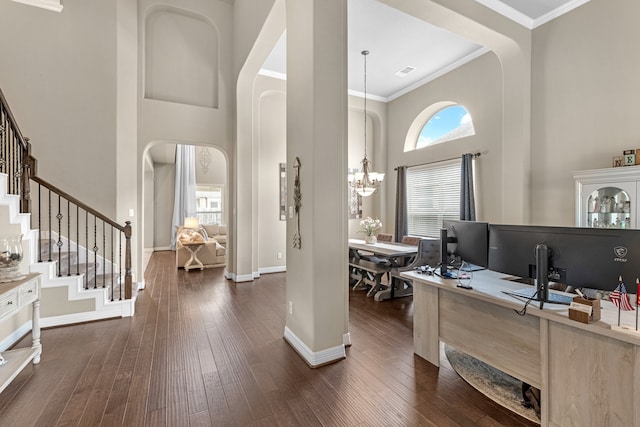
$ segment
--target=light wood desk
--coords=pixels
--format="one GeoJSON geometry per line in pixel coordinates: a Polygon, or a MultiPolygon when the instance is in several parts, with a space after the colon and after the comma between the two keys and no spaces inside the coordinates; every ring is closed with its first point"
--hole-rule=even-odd
{"type": "MultiPolygon", "coordinates": [[[[439,367],[439,342],[444,342],[513,376],[541,389],[541,421],[543,426],[640,426],[640,335],[611,330],[610,324],[617,325],[618,310],[609,301],[602,301],[601,320],[589,325],[568,319],[568,306],[545,303],[543,311],[539,309],[536,302],[531,303],[523,317],[514,312],[523,308],[523,302],[502,292],[519,289],[527,286],[502,279],[510,276],[485,270],[473,272],[472,290],[457,288],[457,281],[410,272],[402,274],[414,281],[414,352],[439,367]]],[[[622,312],[622,325],[635,327],[635,312],[622,312]]]]}

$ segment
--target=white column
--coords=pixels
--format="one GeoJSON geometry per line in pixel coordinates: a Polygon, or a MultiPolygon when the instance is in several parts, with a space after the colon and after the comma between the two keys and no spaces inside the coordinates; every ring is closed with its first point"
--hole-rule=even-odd
{"type": "Polygon", "coordinates": [[[294,183],[296,171],[293,167],[297,158],[301,159],[300,184],[301,196],[300,221],[301,249],[293,248],[293,238],[299,224],[294,216],[287,221],[287,315],[285,337],[312,367],[344,358],[343,336],[347,333],[348,307],[347,262],[347,0],[287,0],[287,162],[289,205],[293,206],[294,183]]]}

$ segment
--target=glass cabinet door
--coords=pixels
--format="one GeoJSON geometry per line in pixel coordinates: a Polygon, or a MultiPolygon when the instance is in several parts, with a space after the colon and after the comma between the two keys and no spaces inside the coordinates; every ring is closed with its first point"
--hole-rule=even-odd
{"type": "Polygon", "coordinates": [[[632,209],[631,198],[627,191],[614,186],[608,187],[601,187],[589,193],[586,202],[586,219],[585,226],[595,228],[633,228],[631,221],[632,215],[632,209]]]}

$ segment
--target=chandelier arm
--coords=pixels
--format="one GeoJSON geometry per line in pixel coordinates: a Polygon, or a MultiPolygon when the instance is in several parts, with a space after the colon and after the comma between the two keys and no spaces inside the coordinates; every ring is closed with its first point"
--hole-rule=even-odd
{"type": "Polygon", "coordinates": [[[367,157],[367,58],[366,58],[370,51],[364,50],[360,53],[364,56],[364,142],[364,157],[361,162],[362,166],[362,172],[358,174],[354,174],[352,180],[350,177],[350,182],[358,194],[365,197],[373,194],[377,189],[385,175],[373,172],[373,179],[370,175],[370,171],[369,171],[371,164],[367,157]]]}

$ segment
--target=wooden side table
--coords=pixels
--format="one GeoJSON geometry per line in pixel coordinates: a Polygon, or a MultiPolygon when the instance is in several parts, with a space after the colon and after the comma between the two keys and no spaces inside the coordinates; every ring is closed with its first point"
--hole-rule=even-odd
{"type": "Polygon", "coordinates": [[[29,363],[38,364],[41,358],[42,348],[40,340],[40,274],[28,274],[24,279],[13,282],[4,283],[0,284],[0,323],[11,324],[11,317],[31,303],[32,319],[31,329],[32,337],[32,347],[20,348],[1,352],[6,362],[0,368],[0,393],[4,390],[9,384],[29,363]]]}
{"type": "Polygon", "coordinates": [[[198,268],[201,270],[205,269],[202,263],[197,257],[197,253],[205,243],[203,242],[194,242],[190,243],[182,243],[189,251],[191,256],[189,260],[185,263],[184,267],[185,271],[192,269],[198,268]]]}

